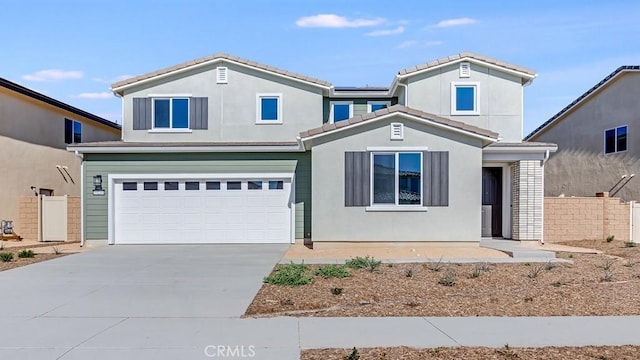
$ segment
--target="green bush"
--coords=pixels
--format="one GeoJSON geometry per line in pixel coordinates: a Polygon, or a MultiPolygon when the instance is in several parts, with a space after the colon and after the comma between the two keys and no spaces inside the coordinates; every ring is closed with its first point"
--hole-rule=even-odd
{"type": "Polygon", "coordinates": [[[0,253],[0,260],[3,262],[9,262],[13,259],[13,255],[12,253],[2,252],[4,253],[0,253]]]}
{"type": "Polygon", "coordinates": [[[377,260],[369,256],[363,257],[357,257],[346,261],[346,266],[350,268],[360,269],[361,268],[365,268],[372,272],[376,270],[381,264],[381,261],[377,260]]]}
{"type": "Polygon", "coordinates": [[[23,250],[18,253],[18,257],[21,258],[33,258],[35,255],[33,251],[29,249],[24,249],[26,250],[23,250]]]}
{"type": "Polygon", "coordinates": [[[322,266],[315,270],[314,275],[323,277],[324,278],[342,278],[351,276],[349,270],[343,265],[330,264],[322,266]]]}
{"type": "Polygon", "coordinates": [[[626,247],[636,247],[637,245],[638,244],[632,241],[626,241],[625,244],[626,247]]]}
{"type": "Polygon", "coordinates": [[[276,285],[291,286],[307,285],[313,283],[313,277],[308,274],[309,267],[307,265],[290,263],[286,265],[282,265],[275,270],[272,274],[264,278],[265,283],[276,285]]]}
{"type": "Polygon", "coordinates": [[[607,235],[606,242],[608,243],[612,243],[610,242],[614,241],[615,237],[614,235],[609,235],[608,237],[607,235]]]}

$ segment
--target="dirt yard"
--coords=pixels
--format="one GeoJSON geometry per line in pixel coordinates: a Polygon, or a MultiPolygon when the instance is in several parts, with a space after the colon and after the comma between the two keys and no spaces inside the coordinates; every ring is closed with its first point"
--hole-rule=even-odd
{"type": "MultiPolygon", "coordinates": [[[[246,312],[246,317],[293,316],[338,317],[343,316],[529,316],[608,315],[640,315],[640,303],[637,299],[640,292],[640,247],[627,247],[620,240],[611,243],[590,241],[586,242],[570,242],[572,246],[595,247],[605,253],[599,254],[558,253],[558,257],[573,263],[461,264],[436,263],[382,264],[373,273],[367,269],[350,269],[351,276],[343,278],[324,278],[315,275],[312,285],[286,286],[264,284],[246,312]]],[[[311,265],[307,273],[312,274],[320,265],[311,265]]]]}
{"type": "Polygon", "coordinates": [[[67,253],[62,253],[58,254],[50,253],[38,253],[37,248],[42,248],[51,246],[51,244],[46,244],[22,246],[18,246],[6,247],[0,242],[3,247],[0,251],[0,253],[11,253],[13,256],[12,260],[6,262],[0,260],[0,271],[3,271],[40,262],[58,258],[69,254],[67,253]],[[30,249],[34,251],[34,257],[30,258],[20,258],[18,255],[19,251],[30,249]]]}
{"type": "MultiPolygon", "coordinates": [[[[504,347],[499,349],[479,347],[435,348],[427,349],[414,349],[405,347],[362,349],[356,349],[360,360],[383,360],[390,359],[417,360],[435,359],[446,360],[456,360],[460,359],[469,360],[494,359],[559,360],[593,360],[597,359],[604,360],[636,360],[640,351],[640,346],[611,346],[599,347],[588,346],[584,347],[555,347],[533,348],[514,348],[504,347]]],[[[321,349],[319,350],[306,350],[302,352],[301,360],[342,360],[347,359],[353,353],[353,349],[321,349]]]]}

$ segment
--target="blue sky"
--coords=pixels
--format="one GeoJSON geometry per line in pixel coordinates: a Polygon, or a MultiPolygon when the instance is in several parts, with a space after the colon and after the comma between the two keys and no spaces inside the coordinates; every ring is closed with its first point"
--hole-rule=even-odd
{"type": "Polygon", "coordinates": [[[0,76],[114,121],[121,121],[120,100],[109,92],[109,84],[125,77],[145,73],[217,52],[224,52],[329,81],[337,86],[389,85],[398,70],[462,51],[471,51],[534,69],[540,75],[525,91],[525,135],[553,115],[619,66],[640,64],[640,22],[636,20],[640,12],[640,2],[632,1],[515,0],[509,1],[430,1],[316,0],[236,1],[194,0],[175,1],[111,0],[57,1],[3,0],[2,5],[2,55],[0,59],[0,76]]]}

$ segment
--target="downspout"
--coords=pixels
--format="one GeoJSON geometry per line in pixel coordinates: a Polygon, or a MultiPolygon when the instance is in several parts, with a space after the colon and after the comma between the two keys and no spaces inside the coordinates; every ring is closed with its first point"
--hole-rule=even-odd
{"type": "Polygon", "coordinates": [[[408,100],[408,85],[404,84],[403,84],[398,81],[397,85],[400,86],[402,86],[404,89],[404,106],[409,107],[408,100]]]}
{"type": "Polygon", "coordinates": [[[85,238],[84,233],[84,217],[85,213],[84,208],[84,162],[83,155],[77,150],[73,153],[80,159],[81,163],[80,186],[81,189],[80,196],[81,223],[80,224],[81,228],[80,235],[80,246],[83,247],[85,238]]]}
{"type": "Polygon", "coordinates": [[[550,155],[550,151],[546,149],[543,160],[541,161],[542,173],[542,197],[541,211],[542,221],[541,237],[540,241],[541,245],[544,245],[544,183],[545,175],[544,166],[547,161],[548,160],[550,155]]]}

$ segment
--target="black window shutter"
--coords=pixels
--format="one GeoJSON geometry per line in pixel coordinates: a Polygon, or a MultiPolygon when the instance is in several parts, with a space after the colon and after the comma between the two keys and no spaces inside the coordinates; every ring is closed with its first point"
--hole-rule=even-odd
{"type": "Polygon", "coordinates": [[[191,97],[190,100],[190,129],[208,129],[208,97],[191,97]]]}
{"type": "Polygon", "coordinates": [[[370,206],[370,152],[345,152],[345,206],[350,207],[355,207],[370,206]]]}
{"type": "Polygon", "coordinates": [[[423,153],[423,206],[449,206],[449,153],[446,151],[429,151],[423,153]]]}
{"type": "Polygon", "coordinates": [[[65,119],[65,125],[64,129],[65,133],[64,132],[65,140],[65,144],[69,144],[73,143],[73,121],[69,119],[65,119]]]}
{"type": "Polygon", "coordinates": [[[133,98],[133,130],[144,130],[152,128],[151,110],[152,100],[151,98],[133,98]]]}

